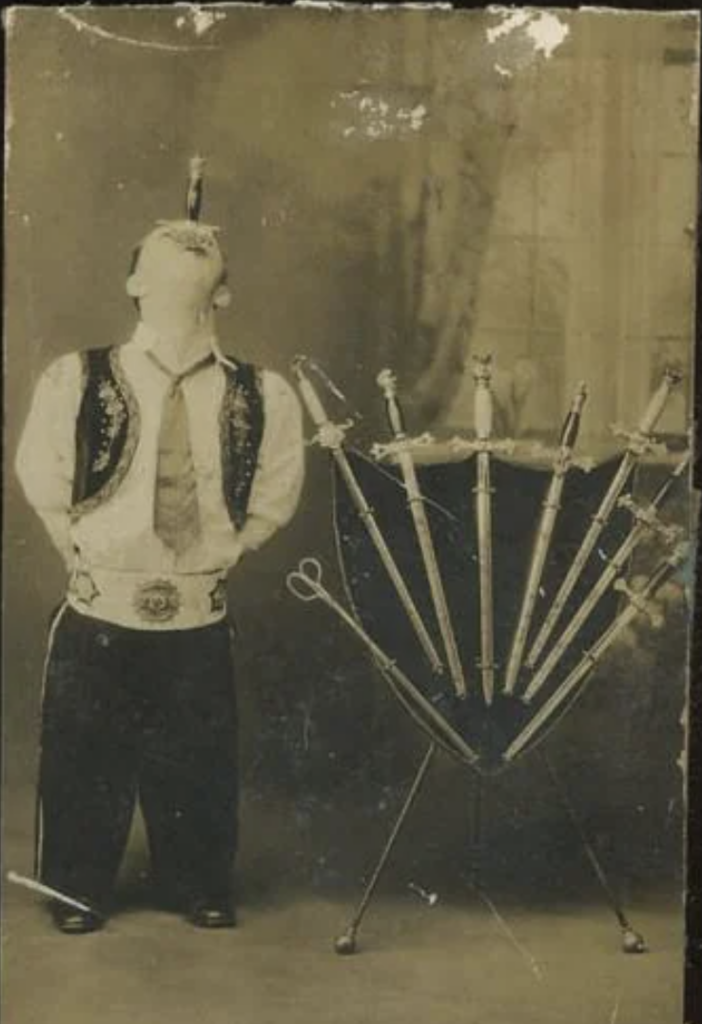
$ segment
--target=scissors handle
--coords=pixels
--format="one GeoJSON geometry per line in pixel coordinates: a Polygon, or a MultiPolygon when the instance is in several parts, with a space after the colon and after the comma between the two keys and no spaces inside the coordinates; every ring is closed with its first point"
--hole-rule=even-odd
{"type": "Polygon", "coordinates": [[[298,569],[288,574],[286,581],[287,587],[293,595],[303,602],[311,602],[323,596],[323,589],[321,584],[322,574],[322,565],[316,558],[306,557],[299,563],[298,569]]]}

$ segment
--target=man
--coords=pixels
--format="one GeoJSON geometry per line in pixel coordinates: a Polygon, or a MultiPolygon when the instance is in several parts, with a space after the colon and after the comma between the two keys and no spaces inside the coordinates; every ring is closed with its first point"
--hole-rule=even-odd
{"type": "Polygon", "coordinates": [[[39,787],[38,869],[40,881],[84,908],[58,900],[51,905],[56,925],[67,934],[92,931],[103,925],[138,797],[144,815],[155,881],[166,899],[200,927],[227,927],[236,923],[231,881],[237,838],[236,713],[226,609],[226,574],[246,552],[257,549],[292,517],[301,491],[303,460],[300,407],[293,391],[280,376],[221,356],[214,325],[215,310],[228,302],[225,264],[214,230],[192,220],[162,223],[138,246],[126,288],[140,311],[135,335],[124,345],[61,356],[39,381],[17,457],[17,471],[26,495],[64,559],[70,575],[67,596],[52,623],[46,666],[39,787]]]}

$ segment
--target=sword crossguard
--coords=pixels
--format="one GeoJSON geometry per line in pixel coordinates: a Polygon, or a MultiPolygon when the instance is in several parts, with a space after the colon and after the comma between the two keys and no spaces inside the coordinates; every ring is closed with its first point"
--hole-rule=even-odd
{"type": "Polygon", "coordinates": [[[336,423],[330,422],[323,424],[309,442],[312,445],[316,444],[325,449],[330,450],[337,450],[342,447],[347,433],[354,425],[354,421],[350,419],[340,423],[336,423]]]}
{"type": "Polygon", "coordinates": [[[540,441],[534,441],[527,444],[523,442],[515,442],[515,447],[525,451],[526,455],[532,459],[550,463],[554,472],[563,475],[573,466],[589,473],[597,463],[591,456],[576,456],[571,449],[565,449],[561,446],[557,447],[546,445],[540,441]]]}
{"type": "Polygon", "coordinates": [[[645,525],[658,535],[668,544],[673,544],[681,539],[685,532],[679,525],[667,525],[662,522],[655,507],[651,506],[644,507],[635,502],[631,494],[625,494],[617,500],[619,506],[629,511],[637,522],[645,525]]]}
{"type": "Polygon", "coordinates": [[[565,475],[572,466],[587,473],[591,472],[595,465],[595,460],[589,456],[574,456],[572,451],[559,451],[554,459],[553,470],[560,475],[565,475]]]}
{"type": "Polygon", "coordinates": [[[379,442],[374,443],[369,451],[373,459],[379,461],[390,458],[395,458],[405,452],[411,452],[417,448],[423,447],[432,444],[435,440],[433,434],[425,433],[416,437],[404,437],[401,439],[383,443],[379,442]]]}
{"type": "Polygon", "coordinates": [[[646,595],[632,588],[623,578],[618,578],[614,584],[614,589],[625,595],[630,604],[647,617],[654,629],[658,629],[662,627],[664,619],[661,613],[655,609],[655,607],[651,601],[647,599],[646,595]]]}
{"type": "Polygon", "coordinates": [[[471,454],[481,452],[485,452],[489,454],[499,453],[508,454],[513,454],[518,446],[517,442],[511,439],[505,439],[497,440],[477,438],[473,440],[469,440],[456,437],[449,442],[449,446],[452,451],[459,454],[471,454]]]}
{"type": "Polygon", "coordinates": [[[610,427],[614,436],[627,440],[627,448],[630,453],[634,455],[639,456],[649,453],[655,453],[661,455],[666,454],[668,450],[666,445],[662,442],[658,440],[650,433],[645,433],[638,429],[628,430],[618,424],[615,424],[610,427]]]}

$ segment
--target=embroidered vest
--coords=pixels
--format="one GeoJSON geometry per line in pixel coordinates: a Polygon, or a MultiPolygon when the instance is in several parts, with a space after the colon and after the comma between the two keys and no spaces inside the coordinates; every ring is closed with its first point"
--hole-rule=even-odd
{"type": "MultiPolygon", "coordinates": [[[[82,352],[82,398],[76,424],[76,454],[71,513],[75,519],[108,501],[120,486],[130,468],[139,438],[140,418],[138,405],[120,364],[117,347],[92,349],[82,352]]],[[[264,429],[264,414],[260,372],[253,365],[232,360],[220,364],[225,374],[225,386],[219,420],[221,463],[224,499],[232,522],[239,530],[244,524],[264,429]]]]}

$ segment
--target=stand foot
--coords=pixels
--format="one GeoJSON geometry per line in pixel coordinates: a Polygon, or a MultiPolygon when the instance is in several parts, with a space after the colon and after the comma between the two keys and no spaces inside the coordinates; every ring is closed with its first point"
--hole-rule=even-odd
{"type": "Polygon", "coordinates": [[[432,743],[427,750],[397,819],[359,904],[345,932],[335,940],[334,947],[338,955],[350,955],[356,952],[356,936],[384,868],[388,860],[406,818],[421,788],[436,750],[436,744],[432,743]]]}
{"type": "Polygon", "coordinates": [[[648,948],[643,936],[632,927],[619,901],[614,892],[595,852],[570,801],[567,791],[546,754],[542,751],[541,755],[555,789],[581,841],[585,855],[589,861],[620,927],[622,951],[627,954],[639,954],[647,952],[648,948]]]}
{"type": "Polygon", "coordinates": [[[630,927],[626,927],[622,932],[622,940],[621,947],[623,952],[629,954],[640,954],[648,951],[648,947],[645,940],[641,934],[630,927]]]}
{"type": "Polygon", "coordinates": [[[357,946],[355,932],[349,931],[336,938],[334,945],[335,952],[341,956],[346,956],[353,955],[357,950],[357,946]]]}

